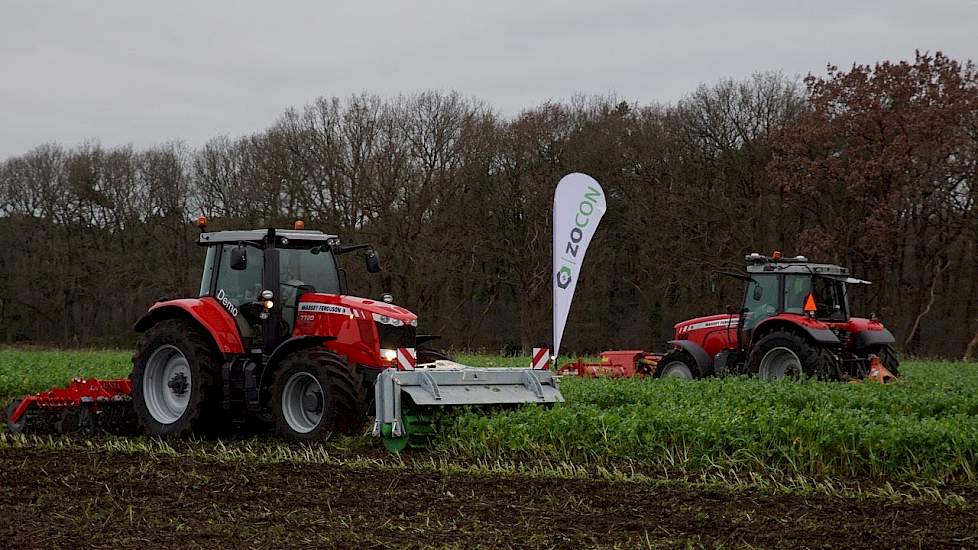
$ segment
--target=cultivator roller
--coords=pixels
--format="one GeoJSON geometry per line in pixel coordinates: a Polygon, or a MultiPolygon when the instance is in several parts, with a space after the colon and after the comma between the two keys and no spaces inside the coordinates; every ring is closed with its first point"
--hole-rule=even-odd
{"type": "Polygon", "coordinates": [[[500,406],[526,404],[551,404],[565,401],[559,390],[559,378],[547,368],[513,368],[497,367],[479,368],[467,366],[448,360],[439,360],[425,364],[413,365],[414,349],[398,349],[398,368],[382,371],[375,382],[375,406],[376,418],[373,433],[381,438],[385,447],[394,453],[410,447],[424,447],[435,432],[437,419],[448,407],[471,406],[500,406]]]}
{"type": "Polygon", "coordinates": [[[119,435],[135,434],[138,428],[132,410],[132,401],[129,395],[131,388],[129,379],[109,380],[73,379],[67,387],[53,389],[14,400],[6,411],[6,422],[8,430],[14,433],[45,434],[66,434],[78,432],[88,434],[103,432],[119,435]]]}

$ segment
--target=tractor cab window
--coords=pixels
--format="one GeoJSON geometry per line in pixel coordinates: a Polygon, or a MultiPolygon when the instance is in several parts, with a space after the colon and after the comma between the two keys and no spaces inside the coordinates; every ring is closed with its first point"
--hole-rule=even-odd
{"type": "Polygon", "coordinates": [[[848,318],[845,287],[845,282],[827,277],[812,277],[812,291],[816,305],[815,318],[833,321],[844,321],[848,318]]]}
{"type": "Polygon", "coordinates": [[[253,247],[246,247],[247,257],[247,264],[245,270],[232,270],[230,265],[231,250],[237,246],[233,244],[224,244],[222,250],[216,288],[212,295],[223,303],[225,299],[240,310],[243,305],[256,302],[260,299],[263,257],[262,251],[253,247]]]}
{"type": "Polygon", "coordinates": [[[804,314],[804,306],[808,296],[812,291],[812,276],[805,274],[801,275],[785,275],[784,300],[784,311],[787,313],[804,314]]]}
{"type": "Polygon", "coordinates": [[[215,261],[219,247],[213,246],[209,246],[207,249],[201,282],[199,293],[199,296],[211,295],[211,284],[213,280],[213,274],[215,266],[215,261]]]}
{"type": "Polygon", "coordinates": [[[774,274],[754,274],[751,281],[747,285],[744,303],[744,329],[749,330],[766,318],[777,314],[779,303],[779,287],[778,276],[774,274]]]}
{"type": "Polygon", "coordinates": [[[291,327],[297,307],[296,299],[300,291],[339,294],[340,290],[338,271],[331,251],[326,246],[317,246],[310,248],[279,248],[279,257],[280,279],[281,286],[280,293],[283,309],[283,320],[291,327]]]}

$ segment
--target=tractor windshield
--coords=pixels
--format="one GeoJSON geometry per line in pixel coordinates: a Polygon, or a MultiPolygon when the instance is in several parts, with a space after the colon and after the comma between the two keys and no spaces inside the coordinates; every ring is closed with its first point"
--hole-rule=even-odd
{"type": "Polygon", "coordinates": [[[328,249],[324,250],[319,247],[312,248],[279,248],[280,254],[280,280],[283,285],[283,297],[289,293],[294,294],[297,286],[310,286],[314,288],[314,292],[340,294],[340,287],[337,268],[332,254],[328,249]]]}

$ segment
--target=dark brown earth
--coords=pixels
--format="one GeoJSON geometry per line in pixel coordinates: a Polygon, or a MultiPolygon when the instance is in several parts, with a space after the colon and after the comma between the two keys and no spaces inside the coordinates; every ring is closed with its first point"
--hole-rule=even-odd
{"type": "Polygon", "coordinates": [[[7,547],[321,547],[443,546],[452,547],[553,547],[612,546],[629,547],[706,545],[784,547],[978,547],[978,509],[973,502],[964,507],[948,507],[933,503],[887,504],[877,499],[792,496],[705,489],[676,484],[450,475],[321,465],[252,463],[88,451],[0,448],[0,546],[7,547]]]}

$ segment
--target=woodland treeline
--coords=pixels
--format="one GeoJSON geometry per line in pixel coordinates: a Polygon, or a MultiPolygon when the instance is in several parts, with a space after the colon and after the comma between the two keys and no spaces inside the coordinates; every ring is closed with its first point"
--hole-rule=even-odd
{"type": "Polygon", "coordinates": [[[385,291],[422,316],[421,331],[441,334],[451,347],[513,351],[550,339],[550,210],[555,183],[569,171],[584,171],[604,185],[609,209],[588,253],[564,340],[567,352],[620,347],[662,348],[677,320],[718,311],[740,299],[732,280],[713,293],[707,275],[717,268],[742,268],[744,253],[780,251],[847,265],[874,285],[853,290],[856,312],[878,314],[897,335],[905,354],[962,357],[978,328],[978,219],[975,200],[978,181],[978,80],[973,64],[918,52],[914,60],[828,70],[799,82],[774,73],[702,86],[674,104],[635,104],[608,96],[547,103],[506,118],[481,101],[453,93],[432,92],[387,99],[365,94],[343,99],[324,98],[284,114],[268,129],[246,137],[218,137],[196,150],[176,142],[151,148],[44,145],[0,163],[0,340],[71,345],[126,345],[132,342],[131,325],[157,297],[196,295],[203,251],[195,245],[197,215],[207,215],[212,229],[290,225],[296,219],[352,242],[372,242],[380,251],[385,271],[368,276],[356,258],[345,258],[353,291],[369,296],[385,291]]]}

